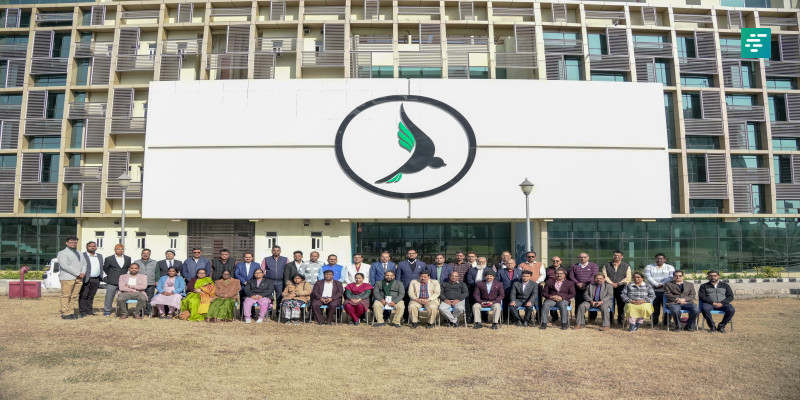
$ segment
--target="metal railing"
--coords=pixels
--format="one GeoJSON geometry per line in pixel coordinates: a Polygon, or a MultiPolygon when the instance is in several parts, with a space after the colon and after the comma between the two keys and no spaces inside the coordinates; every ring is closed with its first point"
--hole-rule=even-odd
{"type": "Polygon", "coordinates": [[[102,178],[102,166],[65,166],[64,171],[63,182],[66,183],[100,182],[102,178]]]}
{"type": "Polygon", "coordinates": [[[572,54],[579,55],[583,53],[583,47],[582,40],[578,39],[558,39],[544,38],[545,51],[546,53],[557,54],[572,54]]]}
{"type": "Polygon", "coordinates": [[[270,53],[295,52],[297,51],[297,39],[293,37],[256,37],[255,50],[257,52],[266,52],[270,53]]]}
{"type": "Polygon", "coordinates": [[[102,41],[100,42],[97,41],[93,42],[77,42],[75,48],[75,58],[88,58],[96,56],[103,56],[112,57],[113,43],[112,41],[102,41]]]}
{"type": "Polygon", "coordinates": [[[302,67],[344,67],[344,52],[302,52],[302,67]]]}
{"type": "Polygon", "coordinates": [[[36,23],[54,23],[67,22],[72,23],[74,16],[74,12],[41,12],[36,15],[36,23]]]}
{"type": "Polygon", "coordinates": [[[197,39],[168,39],[162,41],[162,54],[173,54],[196,55],[201,54],[202,50],[202,37],[197,39]]]}
{"type": "Polygon", "coordinates": [[[104,118],[105,118],[107,110],[107,102],[72,102],[69,106],[68,120],[69,119],[104,118]]]}
{"type": "Polygon", "coordinates": [[[44,136],[51,135],[53,136],[61,134],[62,123],[62,119],[26,119],[25,124],[24,135],[29,136],[44,136]]]}
{"type": "Polygon", "coordinates": [[[727,116],[729,120],[763,121],[765,121],[765,110],[764,106],[754,105],[727,105],[727,116]]]}
{"type": "Polygon", "coordinates": [[[111,134],[145,134],[146,126],[146,117],[134,117],[132,118],[112,118],[111,123],[111,134]]]}
{"type": "Polygon", "coordinates": [[[155,55],[145,54],[143,55],[119,55],[118,58],[116,71],[120,72],[125,71],[150,71],[154,70],[155,62],[155,55]]]}

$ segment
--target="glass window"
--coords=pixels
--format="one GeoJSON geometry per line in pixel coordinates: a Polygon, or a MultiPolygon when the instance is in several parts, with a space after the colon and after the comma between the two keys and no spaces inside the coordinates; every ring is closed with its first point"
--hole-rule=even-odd
{"type": "Polygon", "coordinates": [[[768,89],[785,90],[790,90],[797,89],[796,80],[793,78],[773,78],[767,77],[766,84],[768,89]]]}
{"type": "Polygon", "coordinates": [[[67,33],[68,34],[55,33],[53,41],[52,58],[69,57],[70,44],[71,40],[71,34],[67,33]]]}
{"type": "Polygon", "coordinates": [[[720,149],[720,140],[715,136],[698,136],[693,135],[689,136],[686,136],[687,149],[720,149]]]}
{"type": "Polygon", "coordinates": [[[678,42],[678,54],[679,58],[697,58],[696,54],[695,41],[693,36],[689,37],[680,36],[677,38],[678,42]]]}
{"type": "Polygon", "coordinates": [[[776,40],[771,42],[771,49],[770,60],[776,61],[780,61],[782,59],[781,56],[780,42],[776,40]]]}
{"type": "Polygon", "coordinates": [[[68,185],[67,192],[67,196],[66,213],[75,213],[78,207],[79,195],[80,184],[72,184],[68,185]]]}
{"type": "Polygon", "coordinates": [[[399,67],[399,78],[441,78],[442,73],[441,68],[417,67],[399,67]]]}
{"type": "Polygon", "coordinates": [[[751,106],[757,104],[754,96],[748,95],[727,95],[726,98],[726,104],[736,106],[751,106]]]}
{"type": "Polygon", "coordinates": [[[787,121],[787,117],[785,97],[782,95],[770,95],[768,98],[769,113],[770,121],[787,121]]]}
{"type": "Polygon", "coordinates": [[[662,84],[666,86],[671,86],[671,75],[670,71],[669,62],[662,59],[656,59],[654,66],[655,66],[655,81],[662,84]]]}
{"type": "Polygon", "coordinates": [[[774,156],[773,161],[775,183],[792,183],[792,171],[791,156],[785,155],[780,156],[774,156]]]}
{"type": "Polygon", "coordinates": [[[755,67],[753,62],[741,62],[741,78],[742,88],[753,88],[755,84],[755,80],[754,69],[755,67]]]}
{"type": "Polygon", "coordinates": [[[17,156],[15,155],[0,155],[0,167],[16,167],[17,156]]]}
{"type": "Polygon", "coordinates": [[[665,93],[664,96],[665,114],[666,124],[668,139],[668,146],[672,149],[677,148],[677,138],[675,117],[674,100],[672,94],[665,93]]]}
{"type": "MultiPolygon", "coordinates": [[[[371,78],[393,78],[393,66],[372,66],[371,69],[371,78]]],[[[361,68],[368,68],[366,67],[358,67],[361,68]]]]}
{"type": "Polygon", "coordinates": [[[670,192],[671,196],[671,212],[676,213],[680,213],[680,194],[679,173],[679,168],[677,154],[670,154],[669,157],[670,183],[671,188],[670,192]]]}
{"type": "Polygon", "coordinates": [[[690,199],[690,213],[695,214],[716,214],[721,213],[722,207],[722,200],[712,199],[690,199]]]}
{"type": "Polygon", "coordinates": [[[682,94],[683,111],[684,118],[689,119],[702,119],[702,110],[700,98],[700,93],[687,93],[682,94]]]}
{"type": "Polygon", "coordinates": [[[574,80],[576,81],[581,80],[582,73],[581,69],[580,58],[574,57],[564,57],[564,68],[565,76],[566,80],[574,80]]]}
{"type": "Polygon", "coordinates": [[[544,32],[543,35],[544,39],[563,40],[577,40],[577,32],[544,32]]]}
{"type": "Polygon", "coordinates": [[[786,151],[795,151],[800,150],[800,139],[796,138],[773,138],[772,140],[773,150],[786,151]]]}
{"type": "Polygon", "coordinates": [[[29,149],[56,149],[60,148],[60,144],[61,136],[32,136],[29,142],[29,149]]]}
{"type": "Polygon", "coordinates": [[[58,119],[64,118],[63,117],[65,94],[63,93],[51,92],[47,92],[47,105],[45,118],[58,119]]]}
{"type": "Polygon", "coordinates": [[[0,105],[21,105],[22,103],[22,96],[21,94],[17,95],[15,94],[0,94],[0,105]]]}
{"type": "Polygon", "coordinates": [[[746,125],[747,135],[747,149],[752,150],[761,150],[763,146],[762,145],[760,124],[752,122],[748,122],[746,125]]]}
{"type": "Polygon", "coordinates": [[[74,61],[76,64],[77,70],[76,81],[76,85],[88,85],[89,71],[90,63],[90,59],[75,59],[74,61]]]}
{"type": "Polygon", "coordinates": [[[680,83],[682,86],[697,87],[713,87],[713,77],[708,75],[700,75],[680,74],[680,83]]]}
{"type": "Polygon", "coordinates": [[[800,199],[793,200],[777,200],[776,204],[777,208],[776,212],[782,214],[800,214],[800,199]]]}
{"type": "Polygon", "coordinates": [[[57,200],[53,199],[32,199],[24,201],[24,212],[27,213],[37,214],[40,213],[56,213],[57,207],[57,200]]]}
{"type": "Polygon", "coordinates": [[[41,178],[41,182],[51,183],[58,182],[59,172],[59,164],[60,154],[42,153],[41,178]]]}
{"type": "Polygon", "coordinates": [[[589,45],[589,55],[607,55],[608,53],[606,35],[597,33],[591,33],[588,35],[589,45]]]}
{"type": "Polygon", "coordinates": [[[72,122],[72,131],[70,137],[70,148],[74,149],[78,149],[82,147],[82,142],[84,131],[84,120],[76,120],[72,122]]]}
{"type": "Polygon", "coordinates": [[[766,213],[766,206],[765,185],[751,185],[752,201],[753,213],[766,213]]]}
{"type": "Polygon", "coordinates": [[[742,155],[731,155],[731,168],[759,168],[763,167],[763,163],[762,158],[758,156],[742,155]]]}
{"type": "Polygon", "coordinates": [[[701,154],[688,154],[687,158],[688,178],[689,182],[707,182],[706,159],[705,155],[701,154]]]}
{"type": "Polygon", "coordinates": [[[472,79],[488,79],[489,77],[488,67],[470,67],[469,70],[469,78],[472,79]]]}
{"type": "Polygon", "coordinates": [[[66,86],[66,74],[54,74],[52,75],[38,75],[34,76],[34,87],[60,86],[66,86]]]}
{"type": "Polygon", "coordinates": [[[591,81],[595,81],[623,82],[626,81],[626,74],[624,73],[602,72],[603,73],[595,72],[591,72],[591,81]]]}

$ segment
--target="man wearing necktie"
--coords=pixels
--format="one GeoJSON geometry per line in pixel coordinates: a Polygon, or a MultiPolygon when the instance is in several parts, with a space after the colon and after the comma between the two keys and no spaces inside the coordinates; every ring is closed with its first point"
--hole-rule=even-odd
{"type": "Polygon", "coordinates": [[[60,268],[59,277],[61,285],[60,309],[61,319],[76,319],[79,317],[74,314],[74,305],[77,301],[87,269],[86,260],[77,250],[78,237],[69,237],[66,242],[66,247],[58,253],[57,258],[60,268]]]}
{"type": "Polygon", "coordinates": [[[374,286],[378,282],[384,280],[384,275],[386,271],[390,271],[396,273],[397,269],[395,263],[390,261],[390,253],[384,250],[381,254],[378,262],[371,264],[369,274],[369,280],[370,284],[374,286]]]}
{"type": "Polygon", "coordinates": [[[171,249],[165,252],[165,259],[158,262],[158,266],[160,270],[160,276],[168,276],[168,269],[173,266],[179,273],[182,269],[182,261],[175,258],[175,251],[171,249]]]}

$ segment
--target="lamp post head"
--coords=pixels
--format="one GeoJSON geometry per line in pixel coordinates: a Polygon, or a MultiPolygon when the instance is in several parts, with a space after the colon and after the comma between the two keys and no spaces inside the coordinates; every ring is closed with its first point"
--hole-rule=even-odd
{"type": "Polygon", "coordinates": [[[125,173],[124,173],[118,177],[118,180],[119,186],[125,189],[128,187],[131,182],[131,178],[126,171],[125,173]]]}
{"type": "Polygon", "coordinates": [[[523,193],[527,196],[531,193],[534,187],[534,184],[527,180],[527,177],[524,182],[523,182],[519,185],[523,193]]]}

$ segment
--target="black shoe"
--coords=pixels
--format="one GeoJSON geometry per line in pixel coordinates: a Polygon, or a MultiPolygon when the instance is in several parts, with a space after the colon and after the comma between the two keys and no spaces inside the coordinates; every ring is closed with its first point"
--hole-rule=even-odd
{"type": "Polygon", "coordinates": [[[417,323],[411,323],[410,328],[412,329],[416,329],[418,325],[417,323]]]}
{"type": "Polygon", "coordinates": [[[435,327],[436,326],[432,323],[430,323],[426,325],[426,329],[431,329],[435,327]]]}
{"type": "Polygon", "coordinates": [[[717,329],[715,325],[709,325],[709,331],[710,333],[714,333],[716,330],[717,329]]]}
{"type": "Polygon", "coordinates": [[[396,328],[400,328],[403,326],[400,324],[394,324],[393,326],[396,328]]]}
{"type": "Polygon", "coordinates": [[[520,321],[516,321],[515,324],[515,326],[522,326],[522,323],[520,321]]]}
{"type": "Polygon", "coordinates": [[[498,324],[494,323],[493,323],[491,327],[491,329],[495,330],[499,329],[498,324]]]}
{"type": "Polygon", "coordinates": [[[87,315],[84,313],[80,313],[79,315],[78,313],[78,318],[83,318],[87,315]]]}
{"type": "Polygon", "coordinates": [[[547,329],[547,325],[545,322],[543,325],[542,323],[539,327],[539,329],[543,330],[547,329]]]}
{"type": "Polygon", "coordinates": [[[561,330],[566,330],[568,329],[568,325],[563,323],[561,325],[561,330]]]}
{"type": "Polygon", "coordinates": [[[323,325],[326,323],[322,321],[319,321],[318,320],[317,325],[323,325]]]}
{"type": "Polygon", "coordinates": [[[717,331],[724,334],[725,333],[726,333],[724,325],[720,325],[717,327],[717,331]]]}
{"type": "Polygon", "coordinates": [[[482,327],[482,323],[480,323],[476,322],[473,327],[475,329],[481,329],[482,327]]]}
{"type": "Polygon", "coordinates": [[[371,325],[374,327],[381,327],[385,326],[385,323],[377,323],[375,324],[371,325]]]}
{"type": "Polygon", "coordinates": [[[348,321],[348,325],[354,326],[355,325],[356,325],[354,321],[350,321],[349,323],[348,321]]]}
{"type": "Polygon", "coordinates": [[[360,320],[356,320],[354,323],[355,326],[359,326],[361,322],[360,320]]]}
{"type": "Polygon", "coordinates": [[[454,322],[456,323],[451,323],[451,326],[455,328],[458,328],[459,326],[459,322],[454,322]]]}
{"type": "Polygon", "coordinates": [[[528,327],[529,325],[530,324],[526,321],[527,322],[523,322],[523,327],[528,327]]]}
{"type": "Polygon", "coordinates": [[[74,314],[71,314],[67,315],[62,315],[61,318],[63,319],[67,319],[71,320],[74,319],[78,319],[79,317],[74,314]]]}

